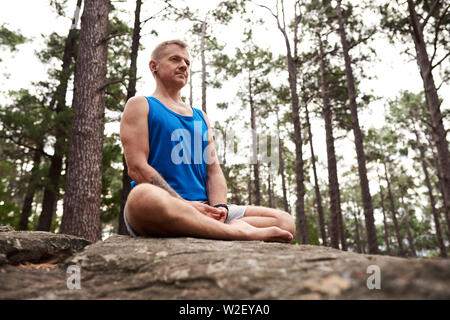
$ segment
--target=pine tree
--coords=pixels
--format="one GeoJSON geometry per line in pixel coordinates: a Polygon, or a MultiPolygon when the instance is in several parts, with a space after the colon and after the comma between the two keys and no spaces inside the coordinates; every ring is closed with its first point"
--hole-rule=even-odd
{"type": "Polygon", "coordinates": [[[378,245],[373,213],[373,206],[369,188],[363,142],[363,137],[359,123],[356,99],[356,90],[351,59],[349,53],[350,48],[348,42],[345,27],[344,18],[341,7],[342,0],[337,0],[336,11],[339,23],[339,31],[345,63],[345,67],[347,79],[347,84],[349,100],[349,104],[351,112],[356,151],[358,163],[358,169],[362,194],[366,227],[366,231],[368,239],[369,249],[369,254],[374,254],[378,253],[378,245]]]}
{"type": "Polygon", "coordinates": [[[105,94],[108,27],[108,16],[110,9],[110,4],[108,0],[87,1],[84,7],[82,18],[79,42],[78,57],[74,81],[73,120],[70,144],[69,160],[67,172],[66,192],[64,200],[64,212],[60,232],[66,234],[71,234],[83,237],[93,242],[100,239],[100,214],[103,135],[105,102],[104,98],[105,94]]]}

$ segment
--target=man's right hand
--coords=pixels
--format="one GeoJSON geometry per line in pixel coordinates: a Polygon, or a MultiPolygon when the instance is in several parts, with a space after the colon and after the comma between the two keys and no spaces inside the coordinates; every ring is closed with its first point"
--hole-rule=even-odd
{"type": "Polygon", "coordinates": [[[225,221],[227,213],[225,208],[216,208],[206,204],[196,201],[190,201],[188,202],[192,205],[199,211],[203,214],[216,220],[223,222],[225,221]]]}

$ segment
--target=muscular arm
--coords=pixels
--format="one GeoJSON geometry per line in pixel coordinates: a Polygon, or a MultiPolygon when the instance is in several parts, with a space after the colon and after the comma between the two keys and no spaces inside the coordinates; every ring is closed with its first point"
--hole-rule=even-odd
{"type": "Polygon", "coordinates": [[[210,125],[209,120],[205,113],[203,112],[204,117],[206,121],[208,128],[208,153],[207,176],[207,182],[206,186],[208,197],[209,202],[212,206],[219,203],[226,204],[227,202],[227,187],[226,180],[220,166],[214,144],[214,139],[212,130],[210,125]]]}
{"type": "Polygon", "coordinates": [[[124,153],[128,168],[128,174],[137,184],[144,183],[150,183],[159,187],[165,190],[174,197],[181,198],[170,186],[156,170],[148,164],[147,160],[149,151],[148,128],[148,104],[145,97],[133,97],[128,101],[124,110],[120,124],[120,136],[124,151],[124,153]]]}

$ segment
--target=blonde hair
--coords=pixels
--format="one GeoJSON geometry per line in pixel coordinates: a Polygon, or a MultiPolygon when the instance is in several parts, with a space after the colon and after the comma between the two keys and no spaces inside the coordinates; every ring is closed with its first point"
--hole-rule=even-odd
{"type": "Polygon", "coordinates": [[[167,46],[172,45],[174,44],[179,46],[182,48],[188,48],[188,47],[187,43],[182,40],[168,40],[158,44],[152,52],[151,57],[152,60],[159,60],[163,54],[163,52],[167,46]]]}

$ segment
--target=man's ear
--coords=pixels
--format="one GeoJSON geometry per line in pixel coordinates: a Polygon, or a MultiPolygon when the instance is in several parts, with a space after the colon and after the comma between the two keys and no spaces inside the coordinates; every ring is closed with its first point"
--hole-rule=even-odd
{"type": "Polygon", "coordinates": [[[157,68],[157,62],[154,60],[150,60],[149,65],[150,71],[155,74],[157,73],[156,66],[157,68]]]}

